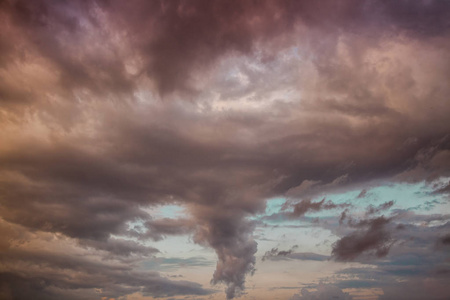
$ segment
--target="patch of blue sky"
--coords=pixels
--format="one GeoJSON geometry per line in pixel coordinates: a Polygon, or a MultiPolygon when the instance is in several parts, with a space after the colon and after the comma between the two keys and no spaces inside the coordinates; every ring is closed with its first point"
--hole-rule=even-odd
{"type": "Polygon", "coordinates": [[[154,247],[158,249],[160,253],[156,254],[157,257],[161,256],[168,257],[172,257],[185,258],[195,256],[201,256],[207,259],[215,261],[215,257],[214,250],[208,247],[197,244],[193,242],[191,236],[185,235],[180,236],[166,236],[164,239],[157,241],[150,240],[143,242],[144,245],[154,247]]]}
{"type": "Polygon", "coordinates": [[[301,58],[299,51],[299,47],[296,46],[291,48],[292,55],[298,59],[302,59],[301,58]]]}
{"type": "MultiPolygon", "coordinates": [[[[354,213],[364,213],[370,205],[376,207],[386,202],[393,201],[394,203],[390,210],[397,209],[414,211],[417,214],[435,214],[450,213],[450,206],[449,197],[443,194],[436,194],[431,184],[423,182],[417,183],[387,183],[372,187],[366,190],[365,196],[358,197],[362,190],[361,188],[348,190],[344,192],[330,193],[325,196],[326,201],[331,201],[336,204],[350,204],[349,210],[354,213]]],[[[278,224],[283,223],[299,225],[303,223],[308,224],[315,218],[324,218],[334,216],[345,209],[342,207],[330,210],[310,211],[306,213],[305,217],[294,220],[285,218],[283,215],[279,214],[286,200],[284,197],[277,197],[267,200],[265,213],[253,217],[253,219],[263,220],[267,223],[272,224],[278,224]]],[[[323,196],[312,199],[314,203],[322,200],[323,196]]],[[[381,214],[389,214],[389,210],[380,212],[381,214]]]]}

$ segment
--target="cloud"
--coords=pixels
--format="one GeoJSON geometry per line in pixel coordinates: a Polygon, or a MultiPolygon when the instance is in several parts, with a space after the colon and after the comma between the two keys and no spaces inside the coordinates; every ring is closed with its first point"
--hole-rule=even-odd
{"type": "Polygon", "coordinates": [[[284,257],[290,254],[294,251],[294,249],[298,248],[297,244],[290,249],[285,251],[279,251],[278,248],[273,248],[269,251],[266,251],[266,252],[262,258],[262,261],[265,261],[266,259],[270,259],[278,257],[284,257]]]}
{"type": "MultiPolygon", "coordinates": [[[[127,92],[133,88],[134,73],[145,74],[151,78],[159,91],[164,94],[177,90],[192,89],[190,83],[199,71],[204,71],[220,58],[230,53],[251,54],[258,43],[270,41],[278,35],[288,34],[301,25],[306,27],[335,33],[339,30],[360,32],[365,29],[373,35],[380,35],[386,31],[395,33],[400,32],[413,37],[431,37],[444,35],[448,4],[441,1],[419,2],[412,4],[406,2],[396,3],[385,2],[377,4],[367,1],[345,1],[337,4],[332,1],[323,1],[320,5],[308,2],[300,3],[293,1],[264,1],[258,5],[236,1],[218,2],[200,1],[193,3],[178,1],[167,3],[141,1],[125,4],[120,1],[92,1],[80,3],[55,3],[45,0],[30,2],[25,1],[3,2],[2,8],[11,23],[20,28],[20,33],[28,38],[31,47],[61,71],[61,84],[67,87],[81,86],[97,91],[108,89],[127,92]],[[121,33],[121,38],[131,44],[127,48],[125,43],[117,42],[109,28],[121,33]],[[132,65],[141,65],[135,72],[127,73],[133,59],[139,62],[132,65]],[[79,44],[89,44],[88,48],[81,48],[79,44]],[[99,55],[100,50],[108,55],[99,55]]],[[[6,55],[23,49],[7,46],[2,48],[6,55]]]]}
{"type": "Polygon", "coordinates": [[[211,283],[215,284],[219,283],[223,283],[227,284],[226,293],[227,300],[241,295],[244,290],[245,278],[246,274],[253,274],[256,261],[255,254],[257,251],[257,244],[252,235],[254,224],[236,213],[236,211],[223,208],[217,210],[209,208],[208,209],[196,207],[194,213],[199,220],[200,226],[194,237],[194,241],[211,246],[215,250],[218,257],[218,261],[216,267],[211,283]]]}
{"type": "Polygon", "coordinates": [[[390,200],[392,201],[385,202],[381,204],[376,207],[372,206],[374,205],[369,205],[369,206],[366,212],[366,215],[370,215],[378,213],[382,211],[388,210],[390,208],[394,205],[394,201],[390,200]]]}
{"type": "MultiPolygon", "coordinates": [[[[292,205],[294,215],[298,217],[310,212],[345,207],[333,202],[307,200],[356,187],[364,192],[372,181],[429,182],[449,176],[448,97],[450,88],[443,79],[450,75],[448,34],[449,4],[445,1],[323,1],[319,2],[265,1],[257,4],[240,1],[108,1],[58,2],[47,0],[25,1],[3,1],[0,5],[0,127],[0,214],[7,223],[25,228],[21,235],[40,233],[64,237],[74,242],[67,248],[103,253],[102,258],[128,263],[132,260],[151,256],[158,250],[141,244],[144,239],[159,240],[171,235],[190,234],[197,243],[213,248],[219,260],[211,282],[226,284],[228,299],[244,293],[246,277],[254,271],[256,247],[251,217],[264,211],[266,199],[281,197],[304,200],[292,205]],[[193,219],[156,219],[146,211],[149,206],[174,203],[186,206],[193,219]],[[136,233],[128,228],[129,222],[143,222],[146,233],[136,233]]],[[[371,219],[336,243],[334,253],[336,259],[350,260],[370,252],[383,256],[391,234],[381,219],[371,219]]],[[[4,275],[10,286],[4,292],[14,294],[21,285],[33,290],[40,278],[51,278],[61,270],[52,266],[46,274],[25,276],[15,269],[4,275]]],[[[160,288],[160,295],[184,291],[203,293],[196,284],[169,283],[156,276],[144,293],[160,288]]],[[[139,274],[134,274],[128,291],[114,270],[120,292],[110,293],[123,295],[144,288],[139,274]]],[[[41,262],[53,263],[45,256],[39,256],[29,263],[36,266],[41,262]]],[[[72,283],[60,282],[56,289],[72,291],[72,283]]],[[[103,286],[100,272],[97,278],[89,278],[98,288],[103,286]]],[[[4,236],[0,248],[10,247],[4,236]]]]}
{"type": "Polygon", "coordinates": [[[192,220],[184,219],[176,219],[165,218],[161,219],[158,219],[147,221],[144,225],[147,230],[145,233],[136,235],[140,238],[150,238],[156,241],[161,240],[168,235],[184,235],[189,234],[194,232],[195,226],[194,222],[192,220]]]}
{"type": "Polygon", "coordinates": [[[301,290],[301,294],[296,294],[289,300],[321,300],[336,299],[349,300],[354,299],[349,294],[344,292],[336,286],[324,284],[318,284],[316,292],[310,292],[305,288],[301,290]]]}
{"type": "Polygon", "coordinates": [[[310,211],[314,211],[327,210],[338,208],[347,207],[350,205],[348,204],[335,204],[331,201],[325,202],[325,198],[318,202],[313,202],[309,199],[302,200],[301,202],[294,204],[293,205],[294,211],[293,209],[292,215],[295,217],[303,216],[306,212],[310,211]]]}
{"type": "Polygon", "coordinates": [[[420,299],[425,297],[429,299],[444,299],[449,296],[448,290],[444,289],[450,273],[448,266],[445,262],[447,258],[446,248],[439,242],[445,239],[450,224],[448,215],[426,215],[416,214],[409,211],[405,211],[396,214],[391,220],[394,224],[385,228],[396,241],[382,260],[360,258],[355,260],[363,265],[350,267],[336,272],[333,276],[326,278],[342,289],[357,289],[362,288],[377,289],[382,292],[378,298],[382,299],[420,299]],[[399,230],[398,226],[392,226],[396,223],[402,225],[399,230]],[[430,247],[433,243],[436,247],[430,247]]]}

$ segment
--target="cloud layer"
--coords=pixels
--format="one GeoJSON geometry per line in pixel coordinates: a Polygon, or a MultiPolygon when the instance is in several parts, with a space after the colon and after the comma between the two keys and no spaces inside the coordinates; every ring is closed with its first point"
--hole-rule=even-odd
{"type": "MultiPolygon", "coordinates": [[[[1,241],[1,296],[24,300],[32,293],[36,299],[91,299],[96,296],[116,298],[137,293],[146,296],[209,295],[212,291],[194,282],[169,279],[156,272],[139,270],[139,263],[163,253],[151,243],[188,234],[194,243],[213,249],[218,260],[210,282],[224,285],[228,300],[245,294],[245,281],[255,270],[257,249],[255,216],[265,212],[267,198],[286,197],[286,205],[273,218],[296,220],[325,211],[341,215],[341,226],[331,229],[339,238],[331,248],[331,257],[340,261],[386,258],[400,229],[396,228],[398,215],[387,216],[395,201],[368,207],[364,218],[349,219],[354,202],[363,201],[371,187],[381,182],[434,184],[435,194],[447,195],[450,172],[450,87],[443,78],[450,78],[449,1],[263,1],[259,3],[243,1],[94,1],[8,0],[0,3],[0,191],[1,241]],[[156,218],[149,209],[168,204],[183,206],[187,213],[182,217],[156,218]],[[353,202],[336,203],[323,197],[351,189],[364,190],[353,202]],[[86,294],[74,293],[81,288],[86,294]]],[[[322,261],[325,256],[304,251],[282,254],[276,249],[265,256],[270,260],[281,258],[322,261]]],[[[448,238],[443,234],[437,247],[446,247],[448,238]]],[[[305,293],[295,299],[314,297],[305,293]]]]}

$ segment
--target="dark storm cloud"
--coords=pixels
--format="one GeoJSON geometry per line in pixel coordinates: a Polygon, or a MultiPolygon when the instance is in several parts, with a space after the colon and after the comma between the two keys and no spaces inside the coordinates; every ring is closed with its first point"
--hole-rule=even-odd
{"type": "MultiPolygon", "coordinates": [[[[164,173],[171,177],[154,176],[143,168],[129,168],[101,158],[94,154],[81,151],[54,152],[47,148],[41,159],[36,158],[38,151],[31,155],[16,153],[4,160],[4,165],[12,169],[20,170],[36,183],[25,190],[21,189],[14,180],[8,180],[2,184],[8,188],[8,196],[4,203],[8,210],[3,212],[5,219],[36,229],[63,233],[72,237],[84,239],[80,244],[125,255],[132,253],[144,253],[145,249],[133,247],[129,248],[110,244],[107,240],[111,234],[133,234],[127,230],[126,221],[145,220],[151,217],[139,208],[138,204],[159,203],[171,195],[179,199],[184,199],[203,204],[207,203],[214,207],[214,199],[229,201],[228,205],[238,207],[247,214],[262,206],[262,204],[254,204],[223,190],[222,185],[231,185],[234,181],[227,183],[228,179],[218,176],[202,175],[201,171],[209,166],[192,164],[191,158],[195,155],[178,158],[177,167],[179,171],[166,164],[164,173]],[[16,199],[30,199],[25,203],[34,209],[24,210],[16,199]],[[142,190],[139,185],[146,180],[153,183],[142,190]],[[192,168],[190,178],[185,178],[184,168],[192,168]],[[38,179],[39,170],[44,171],[38,179]],[[110,184],[113,190],[107,191],[110,184]],[[61,198],[66,200],[61,204],[61,198]]],[[[202,226],[196,236],[196,241],[214,247],[218,253],[220,263],[214,277],[214,282],[223,282],[230,285],[229,292],[230,298],[238,289],[242,291],[245,275],[253,269],[256,244],[252,239],[244,243],[245,239],[250,239],[252,226],[241,220],[242,216],[234,213],[233,209],[225,208],[231,212],[217,224],[215,217],[199,214],[195,214],[201,221],[202,226]],[[240,241],[234,250],[232,241],[240,241]],[[222,235],[216,237],[214,233],[224,231],[222,235]],[[222,230],[221,226],[226,226],[231,228],[222,230]]],[[[143,224],[148,230],[147,234],[137,236],[159,239],[166,235],[189,233],[194,231],[191,223],[187,221],[162,219],[148,221],[143,224]]],[[[163,152],[150,146],[153,136],[149,135],[140,147],[140,151],[148,147],[149,151],[142,166],[147,165],[150,169],[153,162],[163,165],[165,160],[170,161],[171,155],[163,159],[162,153],[166,151],[165,143],[176,143],[180,145],[177,149],[200,149],[204,146],[188,141],[180,143],[179,136],[163,140],[159,144],[163,152]],[[152,151],[156,157],[151,156],[152,151]]],[[[118,159],[140,159],[139,152],[134,156],[123,156],[118,159]]],[[[249,193],[248,200],[255,201],[256,197],[249,193]]],[[[156,136],[156,141],[164,137],[156,136]]],[[[130,150],[125,148],[124,155],[130,150]]]]}
{"type": "Polygon", "coordinates": [[[340,239],[333,245],[332,256],[337,260],[347,261],[352,260],[363,254],[375,255],[377,257],[382,257],[387,255],[392,242],[390,231],[386,228],[390,220],[382,216],[374,219],[364,220],[352,225],[360,229],[340,239]]]}
{"type": "MultiPolygon", "coordinates": [[[[227,298],[243,293],[246,275],[254,271],[256,244],[253,237],[253,224],[247,218],[264,209],[264,200],[278,195],[302,199],[355,186],[364,190],[367,181],[391,178],[403,182],[431,181],[450,175],[448,84],[441,79],[450,75],[448,35],[449,3],[445,1],[236,1],[80,1],[1,1],[0,68],[0,92],[2,136],[0,146],[0,214],[5,221],[25,226],[29,232],[49,232],[76,239],[78,244],[91,250],[107,252],[108,259],[152,255],[156,250],[134,242],[117,241],[111,235],[140,236],[128,228],[129,221],[142,221],[147,232],[139,237],[157,240],[169,235],[193,234],[195,241],[214,248],[219,260],[212,282],[227,284],[227,298]],[[193,220],[152,219],[143,207],[176,202],[190,210],[193,220]],[[249,82],[241,85],[239,80],[219,80],[234,72],[219,68],[225,59],[245,60],[242,70],[249,82]],[[218,110],[213,95],[226,102],[237,101],[249,95],[261,108],[257,110],[233,109],[218,110]],[[299,59],[288,59],[284,50],[290,47],[308,64],[299,66],[299,59]],[[397,53],[407,51],[414,59],[403,62],[397,53]],[[299,91],[301,96],[284,99],[287,91],[299,91]],[[285,92],[269,97],[269,92],[276,88],[285,92]],[[267,108],[261,105],[276,98],[267,108]],[[164,101],[153,100],[158,93],[164,101]]],[[[382,255],[390,235],[382,219],[372,219],[338,242],[334,253],[337,258],[347,260],[372,250],[382,255]]],[[[132,282],[118,294],[125,295],[139,290],[159,296],[184,291],[201,294],[206,293],[196,285],[146,282],[133,275],[132,282]]],[[[14,297],[22,285],[34,291],[38,280],[25,281],[24,276],[13,270],[4,276],[14,297]]],[[[299,216],[311,211],[337,208],[335,203],[303,201],[294,205],[294,213],[299,216]]],[[[49,278],[56,269],[51,269],[41,278],[49,278]]],[[[31,262],[35,264],[48,259],[41,257],[31,262]]]]}
{"type": "Polygon", "coordinates": [[[141,291],[146,294],[156,297],[179,295],[205,295],[211,293],[198,284],[186,281],[171,281],[162,277],[156,272],[134,270],[134,266],[121,259],[135,253],[138,262],[144,254],[144,256],[155,252],[155,249],[139,246],[134,242],[119,240],[111,240],[101,245],[97,242],[90,242],[84,241],[82,246],[102,250],[85,252],[82,248],[77,248],[64,243],[70,241],[65,238],[60,239],[57,237],[40,233],[29,233],[25,228],[1,221],[0,230],[7,238],[7,244],[0,248],[0,261],[2,265],[0,291],[3,299],[89,299],[101,297],[115,298],[141,291]],[[41,245],[38,243],[52,243],[52,239],[60,241],[59,249],[41,245]]]}
{"type": "Polygon", "coordinates": [[[443,236],[443,237],[439,239],[439,243],[443,245],[450,245],[450,234],[449,234],[445,236],[443,236]]]}
{"type": "MultiPolygon", "coordinates": [[[[215,262],[206,258],[198,256],[200,257],[179,258],[173,257],[169,257],[165,258],[159,257],[147,260],[142,264],[146,269],[159,271],[166,272],[173,272],[182,270],[184,268],[192,268],[211,267],[215,265],[215,262]]],[[[181,275],[170,275],[166,277],[173,278],[182,278],[186,276],[181,275]]]]}
{"type": "Polygon", "coordinates": [[[343,211],[342,212],[339,219],[339,225],[342,225],[346,219],[347,217],[348,210],[347,209],[343,211]]]}
{"type": "Polygon", "coordinates": [[[387,210],[393,206],[394,205],[394,201],[391,200],[391,201],[386,202],[381,204],[376,207],[372,205],[369,205],[368,209],[367,207],[366,215],[376,214],[377,213],[387,210]]]}
{"type": "Polygon", "coordinates": [[[295,248],[299,248],[294,246],[291,249],[283,251],[279,251],[278,248],[273,248],[269,251],[266,252],[262,258],[262,261],[269,260],[287,260],[291,259],[298,260],[324,261],[329,259],[329,256],[308,252],[294,252],[295,248]]]}
{"type": "Polygon", "coordinates": [[[308,291],[306,288],[302,289],[300,294],[296,294],[289,300],[325,300],[332,299],[347,300],[351,300],[354,298],[349,294],[344,292],[338,287],[333,285],[327,284],[319,284],[316,291],[312,292],[308,291]]]}
{"type": "Polygon", "coordinates": [[[144,257],[152,255],[160,251],[154,248],[142,245],[133,241],[126,241],[126,240],[110,238],[106,241],[88,240],[81,240],[80,243],[81,246],[90,247],[99,250],[105,251],[118,258],[123,257],[128,257],[133,255],[144,256],[144,257]]]}

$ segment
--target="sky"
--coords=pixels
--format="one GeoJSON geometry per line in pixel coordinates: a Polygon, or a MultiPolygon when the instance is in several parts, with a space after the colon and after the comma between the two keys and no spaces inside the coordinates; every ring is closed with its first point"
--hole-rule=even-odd
{"type": "Polygon", "coordinates": [[[179,299],[202,300],[234,299],[327,300],[428,300],[450,299],[450,0],[325,0],[319,1],[269,0],[128,0],[1,0],[0,13],[0,300],[120,300],[179,299]]]}

